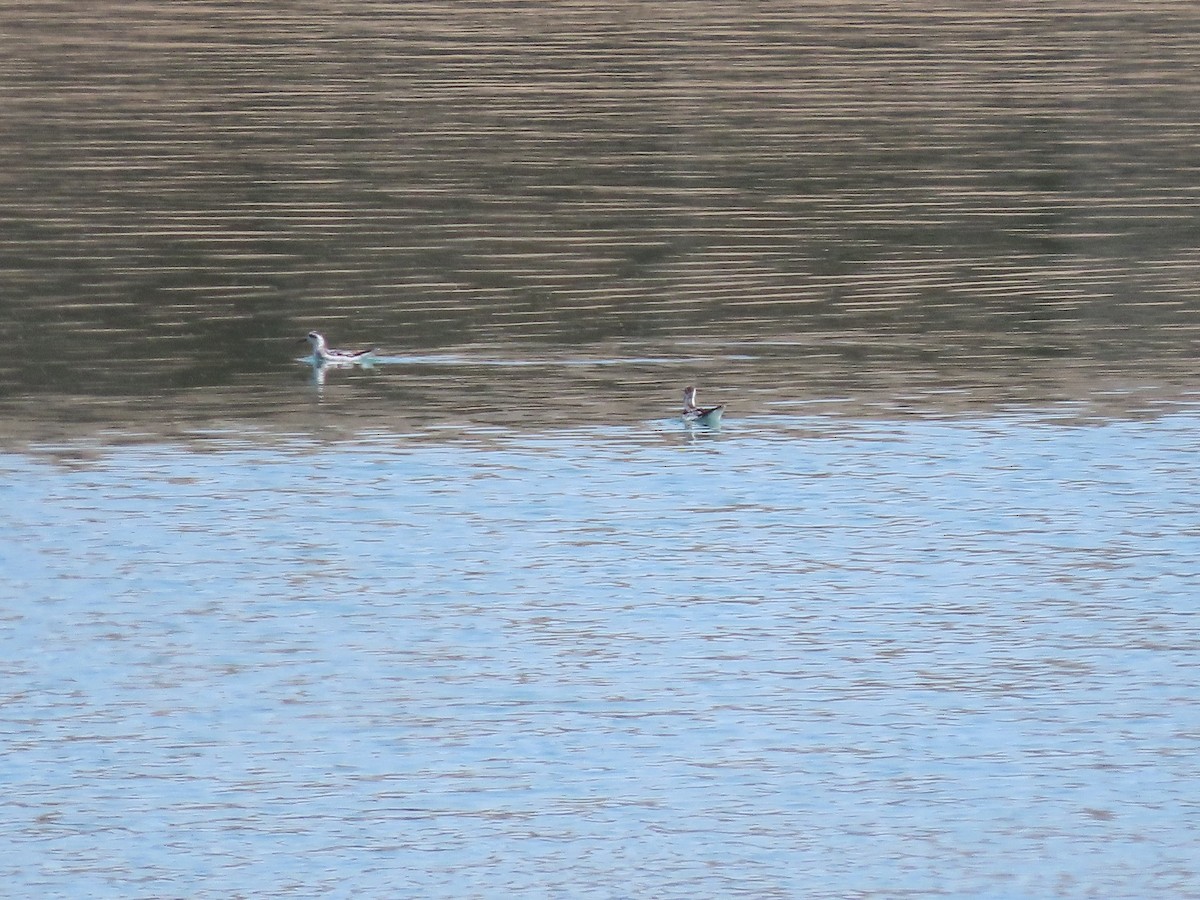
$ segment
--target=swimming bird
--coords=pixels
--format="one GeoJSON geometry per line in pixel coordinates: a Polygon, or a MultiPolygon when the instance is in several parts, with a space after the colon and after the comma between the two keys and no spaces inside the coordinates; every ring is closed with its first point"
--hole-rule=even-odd
{"type": "Polygon", "coordinates": [[[319,364],[351,364],[368,362],[375,352],[373,348],[356,351],[349,351],[329,348],[323,335],[315,331],[311,332],[299,342],[307,341],[312,348],[314,361],[319,364]]]}
{"type": "Polygon", "coordinates": [[[708,425],[715,425],[719,423],[724,409],[724,405],[706,408],[697,406],[695,402],[696,390],[695,386],[688,386],[683,390],[684,398],[683,419],[687,422],[696,422],[708,425]]]}

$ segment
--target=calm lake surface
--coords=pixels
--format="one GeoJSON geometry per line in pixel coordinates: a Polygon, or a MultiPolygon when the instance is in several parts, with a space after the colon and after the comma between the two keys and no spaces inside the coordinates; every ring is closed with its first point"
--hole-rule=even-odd
{"type": "Polygon", "coordinates": [[[1200,897],[1200,374],[1200,165],[1200,8],[1190,3],[630,3],[136,2],[92,10],[34,0],[0,12],[0,386],[0,872],[7,895],[35,897],[1200,897]],[[379,348],[373,367],[313,370],[298,339],[315,327],[337,346],[379,348]],[[683,425],[677,411],[685,384],[728,409],[720,429],[683,425]]]}

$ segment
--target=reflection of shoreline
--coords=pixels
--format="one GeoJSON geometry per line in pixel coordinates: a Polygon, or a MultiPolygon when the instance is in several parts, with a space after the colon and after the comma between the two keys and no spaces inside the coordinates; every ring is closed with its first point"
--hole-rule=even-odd
{"type": "Polygon", "coordinates": [[[1017,355],[1003,349],[956,354],[928,352],[881,341],[852,351],[810,343],[738,344],[712,348],[688,347],[678,357],[641,347],[625,363],[607,347],[592,355],[579,348],[524,358],[497,349],[414,356],[409,364],[382,364],[370,370],[338,370],[316,394],[304,366],[236,375],[220,385],[125,396],[44,391],[0,402],[5,422],[0,449],[18,452],[81,441],[103,445],[134,442],[287,437],[334,439],[375,432],[439,440],[479,434],[482,428],[527,433],[563,428],[644,425],[651,429],[677,418],[679,384],[696,379],[728,405],[728,424],[735,426],[776,416],[888,420],[906,417],[978,417],[1014,413],[1055,416],[1079,420],[1146,419],[1200,407],[1200,378],[1190,354],[1182,352],[1122,362],[1033,353],[1017,355]]]}

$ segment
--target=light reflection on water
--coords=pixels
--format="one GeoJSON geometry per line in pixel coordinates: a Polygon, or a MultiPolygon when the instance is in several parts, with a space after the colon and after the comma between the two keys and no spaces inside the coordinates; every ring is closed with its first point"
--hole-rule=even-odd
{"type": "Polygon", "coordinates": [[[877,421],[821,416],[742,417],[720,431],[689,431],[673,420],[529,432],[495,427],[437,443],[376,430],[347,441],[213,436],[204,444],[65,445],[3,458],[4,721],[7,825],[0,870],[13,891],[136,895],[453,895],[551,891],[585,895],[1031,895],[1180,896],[1194,880],[1196,736],[1200,728],[1194,560],[1200,557],[1194,414],[1083,423],[1055,414],[877,421]]]}
{"type": "Polygon", "coordinates": [[[37,896],[875,896],[1180,896],[1195,893],[1197,700],[1195,600],[1198,275],[1195,143],[1200,6],[1184,3],[881,4],[522,2],[133,1],[93,8],[32,0],[6,13],[0,136],[0,593],[4,797],[0,870],[9,893],[37,896]],[[383,365],[318,377],[295,362],[296,340],[315,327],[339,344],[377,343],[383,365]],[[687,431],[673,418],[685,383],[729,409],[722,431],[687,431]]]}

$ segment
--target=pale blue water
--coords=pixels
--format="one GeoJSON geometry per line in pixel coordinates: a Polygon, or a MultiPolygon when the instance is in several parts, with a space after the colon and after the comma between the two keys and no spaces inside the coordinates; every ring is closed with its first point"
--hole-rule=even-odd
{"type": "Polygon", "coordinates": [[[1200,891],[1200,621],[1197,617],[1200,526],[1197,409],[1183,405],[1142,419],[1085,418],[1072,406],[961,416],[734,415],[721,432],[691,431],[668,419],[552,429],[491,428],[418,436],[368,429],[339,436],[213,433],[174,442],[109,434],[0,455],[0,638],[3,807],[0,876],[10,897],[486,897],[503,895],[609,897],[1185,897],[1200,891]]]}
{"type": "Polygon", "coordinates": [[[0,896],[40,898],[416,897],[1200,898],[1197,449],[1200,430],[1200,209],[1196,173],[1200,6],[1172,0],[884,4],[362,1],[79,4],[26,0],[0,16],[0,790],[0,896]],[[378,346],[379,366],[318,377],[294,362],[312,328],[342,347],[378,346]],[[687,383],[729,408],[723,432],[686,432],[671,416],[687,383]]]}

